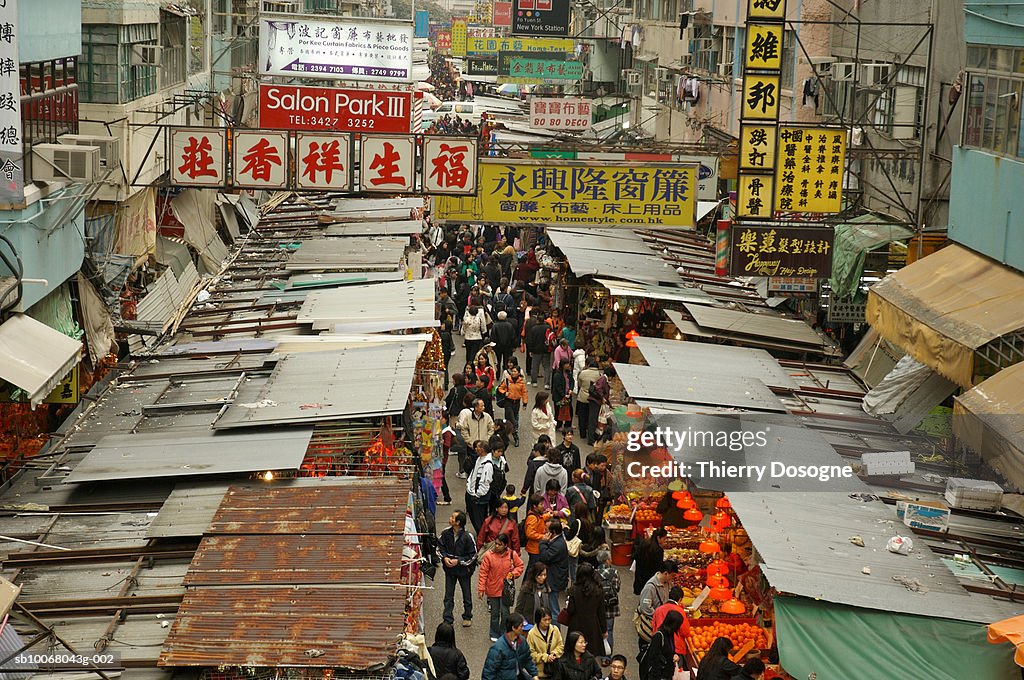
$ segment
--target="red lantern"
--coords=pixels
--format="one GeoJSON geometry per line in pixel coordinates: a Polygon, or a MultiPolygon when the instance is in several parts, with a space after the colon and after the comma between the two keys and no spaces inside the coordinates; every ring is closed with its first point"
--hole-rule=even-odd
{"type": "Polygon", "coordinates": [[[732,591],[728,588],[712,588],[710,592],[710,596],[713,600],[720,601],[730,600],[733,596],[732,591]]]}
{"type": "Polygon", "coordinates": [[[729,509],[732,507],[730,502],[725,495],[716,501],[716,505],[715,507],[722,510],[729,509]]]}
{"type": "Polygon", "coordinates": [[[685,511],[683,515],[684,520],[695,523],[699,523],[703,518],[703,514],[695,507],[691,507],[685,511]]]}
{"type": "Polygon", "coordinates": [[[720,608],[720,611],[726,614],[735,615],[740,615],[745,613],[745,605],[739,600],[735,598],[732,598],[723,603],[720,608]]]}
{"type": "Polygon", "coordinates": [[[719,559],[717,559],[708,564],[705,572],[709,575],[714,575],[723,576],[729,573],[729,567],[725,562],[719,559]]]}
{"type": "Polygon", "coordinates": [[[731,524],[731,518],[725,512],[719,511],[712,516],[709,522],[710,529],[715,532],[721,532],[727,529],[731,524]]]}
{"type": "Polygon", "coordinates": [[[726,577],[719,575],[712,575],[707,577],[706,584],[709,588],[729,588],[730,584],[726,577]]]}
{"type": "Polygon", "coordinates": [[[635,330],[631,330],[625,335],[626,341],[626,347],[634,348],[638,347],[635,338],[639,337],[639,333],[635,330]]]}
{"type": "Polygon", "coordinates": [[[704,539],[699,545],[698,550],[702,553],[716,553],[721,552],[721,548],[718,542],[712,539],[704,539]]]}

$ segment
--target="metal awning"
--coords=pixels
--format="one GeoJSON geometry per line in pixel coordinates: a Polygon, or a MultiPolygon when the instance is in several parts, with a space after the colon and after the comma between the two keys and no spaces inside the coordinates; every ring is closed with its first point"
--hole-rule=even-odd
{"type": "Polygon", "coordinates": [[[954,406],[953,431],[956,436],[986,460],[988,464],[1019,489],[1024,489],[1024,408],[1024,364],[1018,363],[997,373],[974,388],[955,398],[954,406]]]}
{"type": "Polygon", "coordinates": [[[698,201],[696,218],[698,222],[717,208],[720,204],[721,200],[717,201],[698,201]]]}
{"type": "Polygon", "coordinates": [[[899,360],[891,371],[863,397],[863,410],[869,414],[879,416],[893,423],[894,428],[903,435],[911,431],[929,412],[957,390],[956,385],[910,356],[904,356],[899,360]]]}
{"type": "Polygon", "coordinates": [[[340,326],[339,332],[364,332],[357,326],[369,324],[392,324],[390,328],[433,326],[435,319],[434,280],[422,279],[413,281],[349,286],[333,289],[310,291],[297,316],[298,322],[311,324],[314,330],[335,329],[340,326]]]}
{"type": "Polygon", "coordinates": [[[28,316],[19,314],[12,317],[0,326],[0,378],[25,391],[34,409],[60,382],[80,360],[82,345],[80,341],[71,338],[28,316]]]}
{"type": "Polygon", "coordinates": [[[756,314],[727,309],[722,309],[692,304],[685,304],[686,310],[700,327],[738,335],[768,338],[810,347],[819,350],[824,344],[824,340],[803,321],[786,319],[765,314],[756,314]]]}
{"type": "Polygon", "coordinates": [[[640,403],[645,398],[661,402],[740,408],[755,411],[784,412],[785,408],[781,401],[759,379],[711,372],[714,367],[708,366],[707,371],[703,372],[626,364],[615,364],[617,374],[629,396],[640,403]]]}
{"type": "Polygon", "coordinates": [[[303,242],[300,247],[291,254],[285,268],[292,271],[357,269],[364,270],[380,269],[391,270],[396,269],[408,244],[408,237],[353,237],[341,239],[326,239],[303,242]]]}
{"type": "Polygon", "coordinates": [[[419,220],[394,220],[396,221],[374,222],[342,223],[329,225],[324,233],[329,237],[346,236],[389,236],[419,234],[423,229],[423,223],[419,220]]]}
{"type": "Polygon", "coordinates": [[[265,383],[250,382],[242,385],[235,400],[214,425],[214,429],[223,429],[340,419],[350,419],[399,414],[404,410],[410,391],[416,364],[418,343],[413,342],[360,348],[348,348],[327,352],[305,352],[282,357],[265,383]]]}
{"type": "Polygon", "coordinates": [[[640,284],[596,278],[596,282],[608,290],[610,296],[641,298],[674,302],[691,302],[696,304],[713,305],[722,305],[719,301],[701,289],[694,287],[672,286],[660,286],[644,284],[640,284]]]}
{"type": "Polygon", "coordinates": [[[973,385],[975,351],[1001,336],[1024,329],[1024,274],[959,245],[952,244],[920,260],[885,278],[870,289],[865,319],[886,338],[917,359],[967,390],[973,385]]]}
{"type": "Polygon", "coordinates": [[[574,231],[561,229],[547,228],[546,233],[551,242],[560,249],[573,248],[588,250],[607,251],[622,253],[634,253],[655,256],[654,251],[646,245],[642,238],[634,232],[626,229],[587,229],[583,231],[574,231]]]}
{"type": "Polygon", "coordinates": [[[777,387],[796,388],[797,384],[786,370],[766,350],[696,342],[687,342],[640,336],[634,339],[649,366],[661,369],[701,372],[713,366],[716,373],[727,376],[756,378],[766,385],[777,387]]]}
{"type": "Polygon", "coordinates": [[[271,432],[214,434],[193,436],[176,433],[142,433],[130,435],[108,435],[99,440],[97,444],[63,481],[73,483],[249,472],[268,470],[297,470],[302,465],[312,434],[312,427],[276,429],[271,432]]]}
{"type": "Polygon", "coordinates": [[[668,317],[671,323],[676,326],[680,333],[688,337],[714,338],[715,334],[713,332],[701,329],[697,324],[690,320],[683,318],[681,313],[675,310],[663,309],[664,314],[668,317]]]}

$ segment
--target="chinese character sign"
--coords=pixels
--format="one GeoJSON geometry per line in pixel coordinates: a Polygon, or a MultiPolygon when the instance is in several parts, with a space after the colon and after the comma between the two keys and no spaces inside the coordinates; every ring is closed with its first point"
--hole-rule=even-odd
{"type": "Polygon", "coordinates": [[[761,24],[749,23],[747,29],[747,40],[744,69],[760,69],[778,71],[781,67],[782,44],[783,38],[783,24],[761,24]]]}
{"type": "Polygon", "coordinates": [[[467,39],[466,51],[467,55],[494,56],[501,52],[552,52],[575,53],[575,40],[567,38],[498,38],[472,37],[467,39]]]}
{"type": "Polygon", "coordinates": [[[776,210],[786,212],[839,213],[842,207],[842,185],[847,131],[835,128],[801,128],[781,126],[778,133],[778,161],[776,171],[776,210]]]}
{"type": "Polygon", "coordinates": [[[736,215],[740,218],[759,219],[770,219],[773,213],[772,207],[774,179],[772,175],[764,174],[759,175],[740,173],[738,180],[736,215]]]}
{"type": "Polygon", "coordinates": [[[360,142],[360,175],[359,190],[367,192],[389,192],[398,193],[412,191],[415,186],[415,136],[363,136],[360,142]]]}
{"type": "Polygon", "coordinates": [[[591,101],[581,98],[542,98],[534,97],[530,103],[530,127],[541,129],[571,131],[584,131],[590,128],[592,120],[591,101]]]}
{"type": "Polygon", "coordinates": [[[772,125],[760,125],[742,124],[740,130],[740,147],[738,163],[739,170],[773,171],[775,167],[776,151],[776,127],[772,125]]]}
{"type": "Polygon", "coordinates": [[[176,186],[203,186],[212,187],[227,185],[225,157],[227,130],[219,128],[169,128],[170,152],[169,159],[171,183],[176,186]]]}
{"type": "Polygon", "coordinates": [[[776,75],[760,75],[746,72],[743,79],[743,90],[741,104],[741,120],[769,120],[773,121],[778,119],[780,101],[780,77],[776,75]]]}
{"type": "Polygon", "coordinates": [[[826,278],[831,275],[832,259],[833,231],[829,228],[796,228],[776,226],[762,226],[734,225],[731,233],[732,253],[730,274],[740,276],[800,277],[811,279],[826,278]]]}
{"type": "Polygon", "coordinates": [[[441,136],[424,136],[423,141],[423,189],[424,193],[445,194],[459,194],[470,195],[476,193],[477,159],[477,139],[441,136]]]}
{"type": "Polygon", "coordinates": [[[288,186],[287,160],[288,156],[288,133],[267,131],[236,131],[233,136],[232,143],[234,178],[234,186],[244,188],[267,188],[282,189],[288,186]]]}
{"type": "Polygon", "coordinates": [[[434,42],[435,49],[439,51],[450,51],[452,47],[452,37],[450,31],[439,31],[436,35],[434,42]]]}
{"type": "Polygon", "coordinates": [[[410,132],[413,94],[405,91],[261,84],[259,88],[259,115],[261,128],[392,133],[406,133],[410,132]]]}
{"type": "Polygon", "coordinates": [[[429,34],[429,12],[426,10],[416,10],[414,21],[414,34],[416,38],[426,38],[429,34]]]}
{"type": "Polygon", "coordinates": [[[784,20],[786,15],[786,0],[748,0],[748,11],[747,15],[749,19],[767,19],[784,20]]]}
{"type": "Polygon", "coordinates": [[[0,5],[0,25],[4,26],[0,34],[0,128],[0,203],[11,205],[25,204],[22,132],[22,120],[20,100],[20,86],[18,44],[19,23],[16,0],[8,0],[0,5]]]}
{"type": "Polygon", "coordinates": [[[650,164],[633,166],[603,162],[552,161],[483,162],[480,166],[479,189],[475,198],[441,198],[436,202],[437,219],[456,222],[578,224],[606,226],[644,226],[692,228],[695,218],[698,164],[650,164]]]}
{"type": "Polygon", "coordinates": [[[510,80],[518,82],[526,80],[540,82],[549,81],[580,80],[583,75],[583,66],[581,62],[555,60],[543,58],[533,58],[513,57],[510,61],[509,72],[510,80]]]}
{"type": "Polygon", "coordinates": [[[451,41],[451,52],[453,56],[465,56],[467,52],[467,30],[468,20],[465,18],[452,18],[451,41]]]}
{"type": "Polygon", "coordinates": [[[299,133],[296,137],[296,186],[300,189],[345,191],[351,190],[351,145],[350,136],[345,134],[313,133],[299,133]]]}
{"type": "Polygon", "coordinates": [[[351,18],[300,17],[288,15],[272,16],[263,15],[260,19],[259,44],[259,64],[262,74],[279,76],[373,81],[380,82],[409,82],[411,77],[414,31],[412,23],[384,23],[351,18]]]}

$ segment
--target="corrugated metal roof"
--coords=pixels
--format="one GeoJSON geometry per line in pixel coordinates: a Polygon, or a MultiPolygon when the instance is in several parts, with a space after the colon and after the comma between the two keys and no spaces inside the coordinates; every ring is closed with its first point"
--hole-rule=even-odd
{"type": "MultiPolygon", "coordinates": [[[[16,631],[13,624],[6,620],[0,631],[0,659],[6,659],[24,650],[26,642],[16,631]]],[[[27,680],[34,675],[37,668],[36,664],[23,661],[19,661],[15,658],[11,658],[2,665],[4,670],[1,674],[4,680],[27,680]],[[12,672],[10,671],[22,670],[28,672],[12,672]]],[[[41,644],[37,642],[35,646],[25,650],[28,654],[45,654],[47,650],[46,644],[41,644]]]]}
{"type": "Polygon", "coordinates": [[[63,482],[76,483],[144,478],[219,474],[268,470],[296,470],[301,466],[312,434],[312,427],[278,429],[268,432],[185,435],[176,433],[143,433],[127,435],[109,435],[102,438],[63,482]]]}
{"type": "Polygon", "coordinates": [[[398,479],[376,479],[372,480],[347,480],[344,484],[331,480],[309,480],[317,485],[270,485],[238,486],[230,488],[209,527],[209,534],[330,534],[334,535],[399,534],[404,531],[404,519],[408,490],[408,484],[398,479]]]}
{"type": "Polygon", "coordinates": [[[803,321],[793,320],[765,314],[755,314],[735,310],[715,308],[692,304],[685,304],[686,309],[698,325],[705,329],[711,329],[743,335],[769,338],[819,348],[824,344],[824,340],[803,321]]]}
{"type": "Polygon", "coordinates": [[[360,271],[352,270],[342,273],[326,273],[298,274],[291,275],[288,279],[286,289],[301,288],[331,288],[346,285],[366,283],[404,281],[405,273],[396,267],[393,271],[360,271]]]}
{"type": "Polygon", "coordinates": [[[420,233],[423,229],[423,222],[419,220],[394,220],[396,221],[349,223],[335,224],[328,226],[325,232],[326,236],[332,237],[345,236],[411,235],[420,233]]]}
{"type": "Polygon", "coordinates": [[[398,638],[404,630],[405,587],[366,588],[340,587],[238,587],[216,588],[203,587],[189,590],[175,619],[159,661],[160,666],[225,666],[342,668],[363,670],[386,664],[394,654],[398,638]]]}
{"type": "Polygon", "coordinates": [[[784,405],[761,381],[754,378],[711,372],[714,366],[707,366],[707,373],[625,364],[615,364],[618,376],[630,397],[634,399],[650,398],[658,401],[707,405],[780,412],[785,411],[784,405]]]}
{"type": "Polygon", "coordinates": [[[422,198],[380,198],[376,199],[358,198],[340,198],[334,204],[333,211],[339,213],[360,213],[402,209],[406,210],[421,209],[425,206],[422,198]]]}
{"type": "Polygon", "coordinates": [[[596,282],[606,288],[611,296],[633,297],[676,302],[691,302],[696,304],[721,305],[718,300],[701,289],[694,287],[672,286],[660,286],[622,282],[599,278],[595,278],[596,282]]]}
{"type": "Polygon", "coordinates": [[[878,501],[865,502],[837,493],[769,493],[731,493],[728,498],[764,562],[761,569],[770,584],[780,592],[859,607],[924,616],[989,623],[1014,614],[1013,606],[1001,604],[986,596],[973,596],[964,589],[942,561],[921,542],[915,541],[915,550],[909,557],[886,551],[886,542],[896,534],[905,534],[909,531],[896,516],[895,507],[878,501]],[[924,588],[917,592],[907,589],[897,578],[918,580],[924,588]],[[865,542],[864,549],[851,543],[850,536],[860,536],[865,542]],[[870,567],[871,575],[862,574],[863,567],[870,567]]]}
{"type": "Polygon", "coordinates": [[[82,343],[26,315],[17,314],[0,325],[0,378],[27,392],[32,406],[38,405],[71,370],[80,360],[82,343]]]}
{"type": "Polygon", "coordinates": [[[146,534],[147,538],[203,536],[209,526],[228,489],[229,484],[220,482],[190,482],[179,483],[169,495],[156,516],[150,524],[146,534]]]}
{"type": "Polygon", "coordinates": [[[711,338],[715,337],[715,334],[711,331],[701,329],[697,324],[690,320],[683,318],[679,311],[667,309],[663,309],[664,313],[678,330],[685,335],[689,336],[711,338]]]}
{"type": "Polygon", "coordinates": [[[314,330],[330,329],[339,324],[356,324],[374,322],[420,321],[426,320],[432,323],[434,319],[435,283],[430,278],[412,281],[348,287],[310,292],[300,310],[297,319],[300,323],[312,323],[314,330]]]}
{"type": "Polygon", "coordinates": [[[397,414],[403,411],[410,391],[417,358],[417,342],[344,349],[328,352],[310,352],[282,356],[268,380],[245,383],[239,388],[237,397],[214,425],[215,430],[232,428],[397,414]]]}
{"type": "Polygon", "coordinates": [[[649,366],[683,371],[706,372],[712,366],[716,374],[755,378],[769,386],[797,388],[796,382],[774,357],[764,350],[696,342],[688,342],[638,336],[635,340],[649,366]]]}
{"type": "Polygon", "coordinates": [[[560,249],[568,248],[590,250],[641,254],[655,256],[654,251],[644,243],[643,239],[632,231],[627,229],[589,229],[581,231],[547,228],[546,233],[551,242],[560,249]]]}
{"type": "Polygon", "coordinates": [[[354,238],[303,241],[300,248],[291,253],[285,268],[289,270],[340,270],[346,268],[371,269],[395,269],[404,254],[408,241],[407,237],[354,238]]]}
{"type": "Polygon", "coordinates": [[[591,250],[576,248],[561,248],[574,274],[578,276],[596,275],[619,278],[629,281],[677,284],[681,280],[674,268],[654,254],[626,253],[591,250]]]}
{"type": "Polygon", "coordinates": [[[201,541],[185,580],[185,586],[266,585],[366,584],[399,583],[404,538],[399,534],[379,534],[367,532],[353,535],[291,535],[275,536],[257,535],[207,536],[201,541]]]}

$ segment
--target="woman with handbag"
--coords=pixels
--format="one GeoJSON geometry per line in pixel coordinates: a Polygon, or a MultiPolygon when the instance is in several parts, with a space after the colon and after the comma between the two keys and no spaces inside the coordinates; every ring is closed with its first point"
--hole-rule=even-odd
{"type": "Polygon", "coordinates": [[[490,634],[491,642],[495,642],[505,631],[505,623],[509,616],[509,608],[514,602],[514,580],[523,574],[524,566],[518,554],[509,549],[509,538],[507,534],[499,534],[493,543],[491,549],[486,552],[480,562],[480,570],[478,580],[478,596],[482,599],[487,598],[490,609],[490,634]]]}
{"type": "Polygon", "coordinates": [[[570,588],[566,608],[569,613],[568,630],[578,632],[586,638],[588,651],[597,658],[605,656],[604,640],[607,634],[607,620],[604,591],[593,568],[584,564],[579,567],[576,583],[570,588]]]}
{"type": "Polygon", "coordinates": [[[477,539],[477,548],[480,550],[497,540],[499,535],[505,534],[509,540],[508,544],[511,551],[518,555],[521,549],[518,525],[510,515],[508,501],[500,500],[492,513],[481,526],[477,539]]]}
{"type": "Polygon", "coordinates": [[[595,657],[588,651],[588,639],[578,631],[572,631],[567,636],[563,653],[555,666],[554,680],[600,680],[601,676],[600,667],[595,657]]]}
{"type": "Polygon", "coordinates": [[[538,678],[553,678],[554,668],[564,649],[563,640],[558,626],[552,625],[552,618],[551,613],[546,607],[539,607],[536,611],[537,621],[526,637],[533,660],[538,667],[538,678]]]}
{"type": "Polygon", "coordinates": [[[575,580],[577,568],[581,550],[584,545],[588,545],[592,537],[592,526],[589,517],[588,507],[585,501],[580,501],[571,508],[572,518],[569,522],[566,534],[567,547],[569,554],[569,577],[571,582],[575,580]]]}
{"type": "MultiPolygon", "coordinates": [[[[672,680],[678,666],[679,657],[675,654],[674,639],[677,630],[682,626],[683,618],[679,612],[673,611],[667,614],[661,626],[652,636],[650,643],[640,658],[640,679],[645,680],[672,680]]],[[[704,680],[704,675],[701,671],[697,676],[704,680]]]]}
{"type": "Polygon", "coordinates": [[[555,416],[558,432],[572,427],[572,396],[574,388],[574,383],[572,375],[572,364],[571,359],[562,359],[552,376],[551,384],[552,398],[555,405],[555,416]]]}

